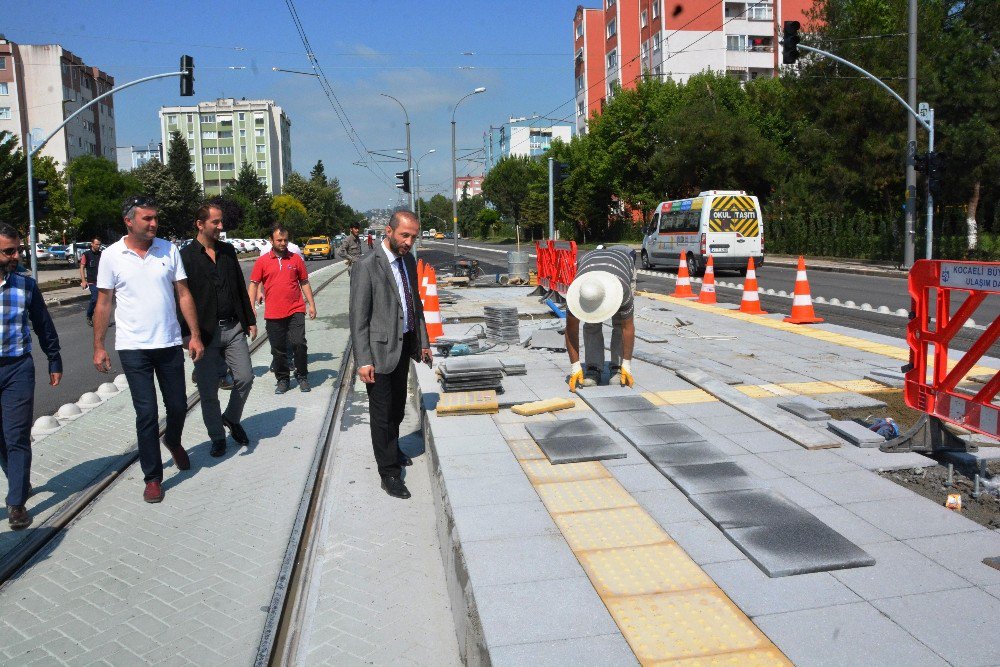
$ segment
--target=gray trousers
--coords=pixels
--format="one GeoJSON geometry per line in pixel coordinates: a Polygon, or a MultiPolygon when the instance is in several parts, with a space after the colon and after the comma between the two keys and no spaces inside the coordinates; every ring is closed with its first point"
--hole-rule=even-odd
{"type": "Polygon", "coordinates": [[[219,398],[219,379],[225,375],[227,366],[232,372],[234,383],[224,415],[227,420],[233,423],[240,423],[245,404],[250,393],[254,377],[247,339],[240,324],[237,322],[228,326],[220,326],[210,344],[206,346],[204,354],[200,360],[195,363],[195,373],[203,419],[211,441],[222,440],[226,437],[219,398]]]}
{"type": "MultiPolygon", "coordinates": [[[[605,349],[603,323],[583,323],[583,337],[585,365],[589,371],[603,372],[605,356],[605,349]]],[[[623,355],[623,344],[622,325],[625,319],[616,314],[612,317],[612,331],[610,348],[611,358],[610,365],[611,375],[615,374],[621,366],[623,355]]]]}

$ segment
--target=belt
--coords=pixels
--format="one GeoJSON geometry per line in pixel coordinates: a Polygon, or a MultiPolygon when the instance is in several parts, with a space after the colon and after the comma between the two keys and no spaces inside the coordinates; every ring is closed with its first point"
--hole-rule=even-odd
{"type": "Polygon", "coordinates": [[[224,326],[238,323],[239,322],[238,318],[233,318],[219,319],[217,323],[221,326],[224,326]]]}

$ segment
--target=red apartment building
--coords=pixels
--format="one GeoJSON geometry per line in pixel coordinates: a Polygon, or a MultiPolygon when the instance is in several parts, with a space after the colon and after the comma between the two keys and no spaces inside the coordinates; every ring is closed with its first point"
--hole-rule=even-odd
{"type": "Polygon", "coordinates": [[[783,20],[804,20],[804,11],[813,4],[811,0],[602,0],[603,8],[578,7],[574,17],[574,55],[577,131],[585,134],[588,118],[594,113],[599,113],[616,88],[631,88],[642,74],[679,81],[706,70],[724,72],[745,81],[760,76],[774,76],[779,66],[780,51],[778,38],[783,20]]]}

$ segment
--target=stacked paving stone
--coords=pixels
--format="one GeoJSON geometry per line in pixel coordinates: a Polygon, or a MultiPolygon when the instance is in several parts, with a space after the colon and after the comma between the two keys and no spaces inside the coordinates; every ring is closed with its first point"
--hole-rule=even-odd
{"type": "Polygon", "coordinates": [[[502,359],[500,362],[502,366],[504,374],[508,376],[517,376],[526,375],[527,373],[525,362],[521,359],[502,359]]]}
{"type": "Polygon", "coordinates": [[[485,306],[484,311],[487,338],[510,343],[519,343],[520,339],[518,309],[513,306],[485,306]]]}
{"type": "Polygon", "coordinates": [[[503,369],[499,359],[471,356],[451,359],[439,366],[439,374],[442,387],[445,392],[457,392],[479,390],[494,390],[499,392],[503,391],[502,379],[503,375],[503,369]]]}

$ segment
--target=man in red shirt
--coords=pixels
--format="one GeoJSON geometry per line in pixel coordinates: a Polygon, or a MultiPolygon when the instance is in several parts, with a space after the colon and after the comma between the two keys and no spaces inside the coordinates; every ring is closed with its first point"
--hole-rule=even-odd
{"type": "Polygon", "coordinates": [[[258,258],[252,270],[248,292],[251,304],[257,303],[258,289],[263,288],[265,299],[264,317],[273,360],[272,365],[277,381],[275,394],[283,394],[289,390],[289,369],[287,355],[288,344],[292,344],[296,373],[296,379],[302,392],[310,391],[307,375],[307,350],[304,321],[307,301],[309,318],[315,319],[317,312],[304,261],[300,256],[288,251],[288,230],[278,223],[272,228],[271,237],[272,249],[258,258]]]}

